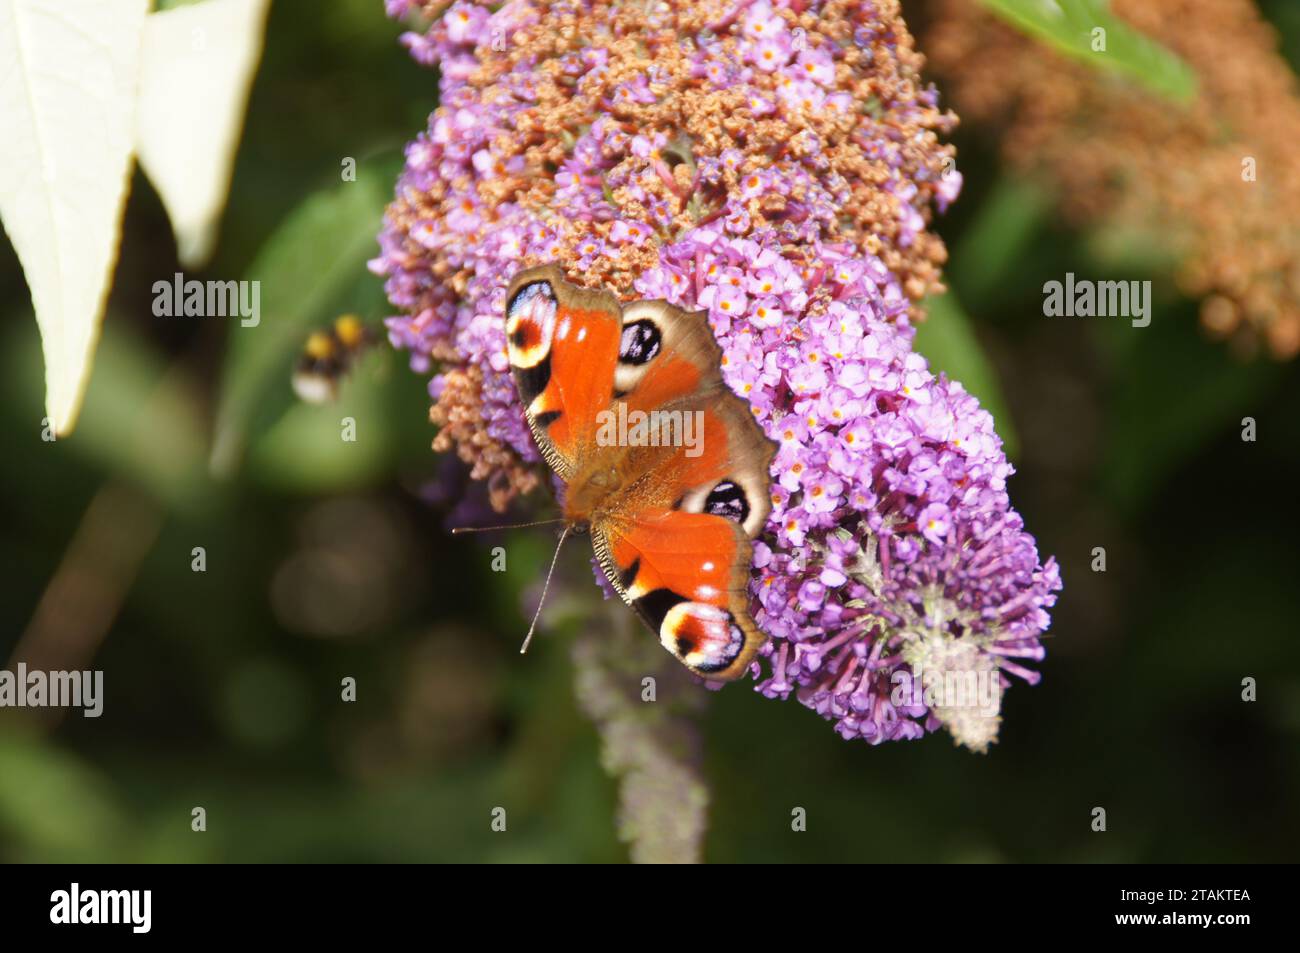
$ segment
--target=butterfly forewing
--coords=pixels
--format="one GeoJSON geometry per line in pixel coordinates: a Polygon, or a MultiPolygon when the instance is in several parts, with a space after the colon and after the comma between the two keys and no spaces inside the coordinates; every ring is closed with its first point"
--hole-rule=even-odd
{"type": "Polygon", "coordinates": [[[606,294],[578,289],[562,281],[560,269],[552,265],[529,269],[517,275],[507,292],[506,318],[507,355],[529,425],[548,464],[566,480],[572,474],[593,435],[597,413],[609,406],[611,381],[617,361],[620,329],[617,300],[606,294]]]}

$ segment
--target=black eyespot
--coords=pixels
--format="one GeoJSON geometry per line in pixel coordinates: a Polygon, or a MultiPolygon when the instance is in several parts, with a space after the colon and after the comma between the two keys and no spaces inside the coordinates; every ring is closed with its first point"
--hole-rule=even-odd
{"type": "Polygon", "coordinates": [[[635,365],[646,364],[656,356],[661,347],[661,335],[659,329],[651,320],[643,319],[625,325],[622,332],[619,356],[620,363],[635,365]]]}
{"type": "Polygon", "coordinates": [[[729,667],[735,660],[745,646],[745,637],[743,631],[733,622],[729,622],[729,644],[722,654],[713,662],[702,662],[694,665],[698,671],[706,673],[721,671],[729,667]]]}
{"type": "Polygon", "coordinates": [[[708,514],[721,516],[743,524],[750,514],[750,508],[743,489],[729,480],[723,480],[712,489],[704,501],[703,512],[708,514]]]}

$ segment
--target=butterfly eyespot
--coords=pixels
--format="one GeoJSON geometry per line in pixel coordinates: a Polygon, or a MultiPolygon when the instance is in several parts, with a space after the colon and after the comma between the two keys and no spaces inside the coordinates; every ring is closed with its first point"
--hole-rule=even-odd
{"type": "MultiPolygon", "coordinates": [[[[527,283],[511,297],[506,310],[506,333],[510,363],[517,370],[537,367],[548,359],[554,332],[557,310],[557,302],[550,284],[544,281],[527,283]]],[[[537,388],[530,393],[521,394],[526,404],[530,402],[542,388],[537,388]]]]}
{"type": "Polygon", "coordinates": [[[515,349],[528,350],[540,344],[540,330],[535,323],[520,321],[510,335],[510,342],[515,349]]]}
{"type": "Polygon", "coordinates": [[[623,327],[619,355],[620,364],[643,365],[652,360],[659,353],[662,338],[659,328],[650,319],[642,319],[627,324],[623,327]]]}
{"type": "Polygon", "coordinates": [[[539,296],[548,302],[554,304],[556,300],[554,293],[549,283],[545,281],[532,281],[517,290],[507,305],[507,320],[512,319],[524,308],[534,303],[539,296]]]}
{"type": "Polygon", "coordinates": [[[750,514],[750,507],[743,488],[728,479],[716,484],[705,498],[703,512],[732,520],[743,525],[750,514]]]}
{"type": "Polygon", "coordinates": [[[661,643],[673,654],[695,671],[707,674],[722,671],[732,664],[744,648],[745,636],[728,611],[710,604],[697,602],[681,602],[666,613],[660,628],[661,643]]]}

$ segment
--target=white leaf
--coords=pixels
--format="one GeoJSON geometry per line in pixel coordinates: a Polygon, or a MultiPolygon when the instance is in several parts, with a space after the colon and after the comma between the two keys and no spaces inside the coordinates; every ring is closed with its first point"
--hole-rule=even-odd
{"type": "Polygon", "coordinates": [[[84,394],[119,242],[121,216],[129,184],[141,37],[149,0],[0,0],[0,216],[25,272],[42,338],[46,373],[46,409],[57,434],[67,434],[74,426],[84,394]]]}
{"type": "Polygon", "coordinates": [[[187,267],[201,266],[212,253],[229,187],[249,92],[261,53],[268,0],[211,0],[155,13],[147,17],[143,47],[137,145],[141,165],[162,199],[175,233],[180,261],[187,267]]]}

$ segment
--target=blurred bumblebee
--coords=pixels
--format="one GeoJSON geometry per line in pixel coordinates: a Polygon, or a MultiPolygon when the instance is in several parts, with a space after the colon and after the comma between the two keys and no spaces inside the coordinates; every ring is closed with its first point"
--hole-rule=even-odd
{"type": "Polygon", "coordinates": [[[337,399],[342,381],[361,355],[376,342],[376,334],[364,325],[356,315],[347,314],[338,317],[328,329],[315,331],[308,338],[294,370],[292,384],[296,395],[306,403],[321,404],[337,399]]]}

